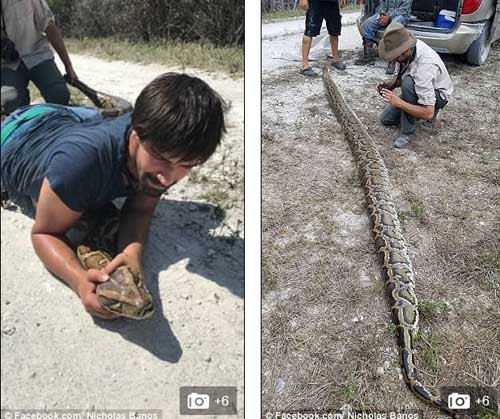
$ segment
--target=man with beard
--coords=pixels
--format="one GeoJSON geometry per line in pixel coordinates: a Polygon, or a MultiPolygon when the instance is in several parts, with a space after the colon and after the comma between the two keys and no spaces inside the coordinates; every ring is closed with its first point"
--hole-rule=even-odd
{"type": "Polygon", "coordinates": [[[138,97],[133,111],[116,118],[105,119],[95,109],[47,104],[20,108],[2,123],[1,153],[2,202],[12,201],[34,215],[35,220],[31,233],[32,243],[37,254],[48,270],[67,283],[79,296],[86,310],[92,314],[107,318],[114,317],[100,306],[95,293],[97,284],[105,281],[118,266],[126,264],[134,271],[142,273],[141,255],[154,211],[162,193],[186,175],[192,167],[202,164],[214,153],[225,131],[224,114],[225,104],[221,97],[201,80],[184,74],[168,73],[160,76],[145,87],[138,97]],[[116,245],[116,256],[104,271],[82,268],[68,241],[67,234],[90,214],[98,218],[105,214],[111,201],[119,197],[127,198],[120,212],[116,245]]]}

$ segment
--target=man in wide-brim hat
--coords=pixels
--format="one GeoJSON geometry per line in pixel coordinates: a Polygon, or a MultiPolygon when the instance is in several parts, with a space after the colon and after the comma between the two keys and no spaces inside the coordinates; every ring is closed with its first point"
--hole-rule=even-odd
{"type": "Polygon", "coordinates": [[[399,136],[395,140],[393,145],[397,148],[404,148],[413,138],[416,131],[416,119],[425,119],[424,126],[432,127],[439,110],[447,104],[453,91],[452,81],[444,64],[438,54],[422,41],[418,40],[401,24],[394,22],[388,26],[379,45],[378,51],[380,56],[387,61],[396,61],[399,65],[399,70],[396,78],[391,80],[385,80],[377,85],[378,90],[387,104],[381,115],[381,122],[385,125],[400,125],[401,129],[399,136]],[[399,96],[392,90],[401,86],[401,95],[399,96]]]}

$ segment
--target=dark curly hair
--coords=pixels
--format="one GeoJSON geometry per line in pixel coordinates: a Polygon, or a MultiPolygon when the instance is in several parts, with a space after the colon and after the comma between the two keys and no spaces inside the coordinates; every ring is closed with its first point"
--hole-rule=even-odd
{"type": "Polygon", "coordinates": [[[223,135],[226,131],[224,117],[227,106],[223,99],[205,82],[198,78],[183,74],[171,72],[163,74],[155,79],[143,89],[137,99],[132,115],[132,127],[137,133],[141,142],[148,143],[155,154],[169,153],[173,158],[179,158],[184,161],[195,161],[204,162],[214,153],[223,135]]]}

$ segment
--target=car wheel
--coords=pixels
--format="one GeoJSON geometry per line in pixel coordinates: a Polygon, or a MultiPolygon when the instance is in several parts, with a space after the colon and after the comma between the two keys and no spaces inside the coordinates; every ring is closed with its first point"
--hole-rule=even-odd
{"type": "Polygon", "coordinates": [[[479,66],[483,64],[486,60],[489,54],[491,43],[489,35],[491,23],[489,20],[484,26],[479,38],[473,42],[467,51],[466,56],[466,60],[469,64],[479,66]]]}

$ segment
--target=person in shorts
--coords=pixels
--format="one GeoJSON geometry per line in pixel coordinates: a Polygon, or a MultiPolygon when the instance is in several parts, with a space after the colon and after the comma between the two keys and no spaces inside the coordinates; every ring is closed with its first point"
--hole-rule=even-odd
{"type": "Polygon", "coordinates": [[[346,66],[338,57],[338,38],[341,33],[341,21],[340,8],[345,6],[347,0],[299,0],[300,7],[306,12],[305,30],[302,42],[302,68],[301,73],[307,76],[312,77],[316,76],[316,72],[312,68],[309,63],[309,54],[313,37],[318,36],[320,32],[323,20],[326,20],[327,29],[329,34],[332,56],[331,66],[340,70],[345,70],[346,66]]]}

